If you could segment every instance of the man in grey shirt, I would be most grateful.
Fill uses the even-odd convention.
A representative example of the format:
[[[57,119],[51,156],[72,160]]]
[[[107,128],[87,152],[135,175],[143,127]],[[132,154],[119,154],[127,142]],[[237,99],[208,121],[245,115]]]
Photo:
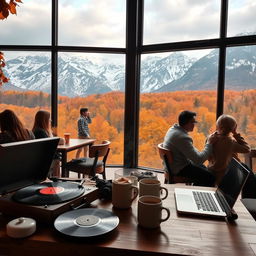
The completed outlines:
[[[173,162],[169,165],[174,175],[186,177],[193,181],[194,185],[203,186],[214,186],[215,178],[214,176],[203,164],[208,158],[212,152],[212,145],[215,140],[215,136],[211,135],[208,139],[202,152],[198,151],[193,145],[193,141],[191,137],[188,133],[193,131],[196,122],[196,113],[189,111],[184,111],[179,114],[178,120],[179,124],[174,124],[167,132],[164,139],[163,146],[171,150],[173,157]]]
[[[81,108],[80,111],[80,116],[77,122],[78,132],[78,138],[81,139],[88,139],[90,138],[90,134],[88,124],[92,123],[91,116],[90,118],[90,113],[88,110],[88,108]],[[84,149],[84,157],[87,157],[88,155],[88,146],[85,146]],[[79,157],[82,150],[82,148],[77,149],[76,158],[80,158]]]

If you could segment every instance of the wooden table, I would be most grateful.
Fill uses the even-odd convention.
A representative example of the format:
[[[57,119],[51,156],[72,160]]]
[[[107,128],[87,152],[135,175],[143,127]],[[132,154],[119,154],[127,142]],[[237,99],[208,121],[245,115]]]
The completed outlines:
[[[119,226],[109,234],[101,238],[87,239],[80,241],[62,236],[55,231],[52,225],[46,226],[38,226],[36,233],[30,237],[25,239],[12,239],[6,236],[5,225],[7,222],[6,218],[0,218],[0,255],[35,255],[39,256],[62,255],[100,255],[104,256],[111,255],[123,255],[127,256],[134,255],[146,256],[155,255],[159,256],[170,255],[202,255],[249,256],[256,255],[256,223],[243,205],[239,199],[235,205],[235,209],[239,216],[237,220],[231,223],[221,220],[183,216],[178,216],[176,212],[174,194],[174,187],[183,186],[181,185],[168,184],[169,196],[164,202],[164,206],[169,208],[171,212],[171,218],[161,224],[161,228],[149,230],[137,226],[137,201],[135,200],[131,208],[127,210],[115,210],[110,202],[104,202],[94,201],[91,207],[104,208],[114,212],[119,217],[120,221]]]
[[[70,139],[70,140],[69,144],[59,145],[58,144],[57,151],[61,153],[61,176],[64,177],[69,177],[68,169],[67,171],[65,167],[65,166],[67,162],[67,153],[71,151],[76,150],[79,148],[86,146],[91,145],[97,140],[95,139]]]

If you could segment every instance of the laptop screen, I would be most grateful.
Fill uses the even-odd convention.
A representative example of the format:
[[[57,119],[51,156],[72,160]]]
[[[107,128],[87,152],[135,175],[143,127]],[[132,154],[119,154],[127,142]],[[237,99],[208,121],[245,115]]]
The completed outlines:
[[[16,190],[20,188],[44,181],[47,177],[49,170],[51,164],[60,138],[54,137],[56,138],[49,138],[32,140],[12,143],[0,144],[0,195]]]
[[[221,192],[222,194],[225,198],[231,209],[232,209],[249,175],[249,170],[248,170],[240,163],[235,159],[233,157],[229,165],[226,173],[218,187],[217,192]]]

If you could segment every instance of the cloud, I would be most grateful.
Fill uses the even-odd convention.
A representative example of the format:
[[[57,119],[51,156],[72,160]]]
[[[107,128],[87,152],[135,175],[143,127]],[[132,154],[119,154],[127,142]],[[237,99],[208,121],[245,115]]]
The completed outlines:
[[[92,1],[85,1],[79,7],[75,6],[60,6],[60,25],[59,30],[60,34],[60,43],[64,44],[71,43],[76,45],[91,46],[114,47],[125,47],[125,1],[118,1],[124,4],[116,8],[112,8],[116,5],[117,1],[110,0],[98,1],[94,0]]]
[[[1,40],[1,44],[13,45],[17,44],[34,45],[43,44],[50,45],[51,35],[50,25],[51,23],[51,8],[50,1],[40,0],[35,0],[31,1],[27,0],[24,4],[20,4],[20,5],[17,9],[17,15],[10,15],[6,20],[0,21]]]
[[[215,38],[219,36],[220,1],[213,0],[209,1],[201,0],[179,0],[175,1],[163,0],[145,0],[144,41],[145,44],[163,43],[169,42],[200,39]],[[64,45],[95,46],[110,47],[125,47],[125,24],[126,20],[125,13],[125,0],[77,0],[73,1],[61,0],[59,8],[59,44]],[[47,0],[27,0],[17,9],[18,15],[10,15],[7,20],[0,21],[1,40],[1,44],[49,45],[51,41],[51,1]],[[248,30],[252,31],[256,31],[256,23],[254,18],[256,11],[256,4],[254,0],[250,0],[238,1],[234,0],[230,2],[228,34],[232,36]]]

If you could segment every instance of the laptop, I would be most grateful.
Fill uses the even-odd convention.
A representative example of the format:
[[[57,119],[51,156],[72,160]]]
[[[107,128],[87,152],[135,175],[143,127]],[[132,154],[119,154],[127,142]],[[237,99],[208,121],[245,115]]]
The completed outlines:
[[[175,188],[174,194],[175,194],[177,213],[187,214],[222,217],[235,218],[237,217],[232,209],[250,173],[245,167],[234,158],[232,158],[231,162],[230,162],[226,173],[221,182],[215,191],[210,191],[197,189]]]

